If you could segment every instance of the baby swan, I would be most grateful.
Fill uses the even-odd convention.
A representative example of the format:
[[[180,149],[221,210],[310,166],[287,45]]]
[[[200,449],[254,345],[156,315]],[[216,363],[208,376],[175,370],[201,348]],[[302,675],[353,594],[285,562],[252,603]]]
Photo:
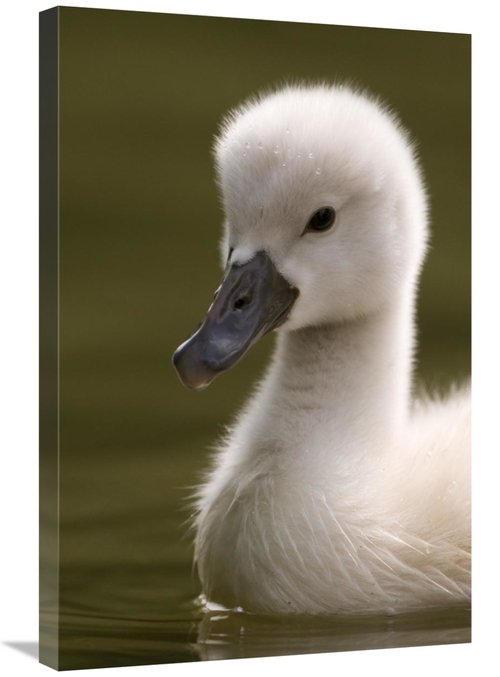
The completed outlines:
[[[470,602],[469,389],[456,392],[446,401],[413,401],[411,396],[415,295],[428,234],[426,198],[411,142],[393,115],[373,99],[347,88],[319,86],[286,88],[246,103],[226,119],[215,147],[217,169],[226,217],[222,249],[227,271],[201,328],[176,351],[173,360],[182,381],[194,390],[207,386],[216,374],[234,365],[261,336],[279,327],[275,353],[266,375],[219,450],[213,470],[197,494],[195,557],[207,600],[257,613],[356,614],[411,610]]]

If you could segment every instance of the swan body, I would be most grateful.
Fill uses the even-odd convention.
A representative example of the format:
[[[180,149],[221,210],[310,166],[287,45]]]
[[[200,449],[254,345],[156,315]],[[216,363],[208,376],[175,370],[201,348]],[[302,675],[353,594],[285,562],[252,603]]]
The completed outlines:
[[[412,369],[415,344],[414,319],[416,288],[428,238],[426,194],[411,141],[393,114],[371,97],[344,87],[296,86],[253,99],[226,118],[215,146],[217,171],[226,218],[221,256],[228,264],[222,290],[229,285],[229,299],[261,254],[288,286],[287,316],[277,319],[277,345],[268,371],[217,451],[214,466],[196,496],[195,555],[205,597],[211,602],[259,613],[356,614],[405,611],[470,602],[470,498],[469,475],[470,399],[468,386],[454,390],[446,400],[415,400],[412,396]],[[253,288],[232,305],[231,322],[239,329],[245,312],[262,301]],[[193,364],[209,364],[199,351],[211,342],[204,338],[195,348],[181,346],[187,355],[178,367],[182,379]],[[306,227],[313,214],[326,207],[334,214],[334,224],[324,231]],[[226,367],[219,361],[214,374]]]

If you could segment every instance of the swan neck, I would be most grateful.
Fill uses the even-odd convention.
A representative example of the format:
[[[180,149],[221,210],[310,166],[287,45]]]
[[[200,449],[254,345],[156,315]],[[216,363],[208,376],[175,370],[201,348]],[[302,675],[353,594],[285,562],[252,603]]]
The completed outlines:
[[[317,433],[322,427],[329,438],[335,437],[340,443],[342,437],[357,443],[365,440],[371,444],[377,435],[382,441],[397,437],[408,416],[411,385],[411,372],[413,345],[412,311],[402,303],[399,307],[387,308],[375,315],[344,324],[334,324],[307,328],[283,334],[279,339],[273,371],[275,405],[281,412],[293,415],[294,426],[306,426],[311,421]]]

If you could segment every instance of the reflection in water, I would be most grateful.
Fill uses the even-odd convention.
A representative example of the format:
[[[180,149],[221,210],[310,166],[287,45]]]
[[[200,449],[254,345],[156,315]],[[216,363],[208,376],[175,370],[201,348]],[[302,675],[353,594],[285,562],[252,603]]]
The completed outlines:
[[[196,647],[202,660],[257,657],[403,647],[470,642],[470,609],[443,609],[395,616],[345,617],[294,617],[290,618],[266,617],[231,611],[207,611],[198,625],[198,637]]]
[[[112,617],[90,617],[83,614],[65,614],[60,618],[64,629],[60,636],[61,661],[60,670],[103,667],[287,655],[463,643],[470,642],[470,610],[465,608],[445,609],[392,616],[374,616],[361,618],[321,617],[307,617],[301,616],[286,618],[253,615],[238,611],[220,610],[202,612],[191,603],[179,606],[185,613],[170,614],[169,618],[154,620]]]

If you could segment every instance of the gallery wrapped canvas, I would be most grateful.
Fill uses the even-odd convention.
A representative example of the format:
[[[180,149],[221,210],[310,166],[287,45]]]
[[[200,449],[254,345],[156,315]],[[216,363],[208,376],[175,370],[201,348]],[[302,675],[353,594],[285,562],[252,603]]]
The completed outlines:
[[[57,7],[40,14],[40,661],[59,670],[470,642],[470,538],[468,404],[470,361],[470,35]],[[423,407],[411,404],[425,392],[435,399]],[[209,309],[203,325],[186,340]]]

